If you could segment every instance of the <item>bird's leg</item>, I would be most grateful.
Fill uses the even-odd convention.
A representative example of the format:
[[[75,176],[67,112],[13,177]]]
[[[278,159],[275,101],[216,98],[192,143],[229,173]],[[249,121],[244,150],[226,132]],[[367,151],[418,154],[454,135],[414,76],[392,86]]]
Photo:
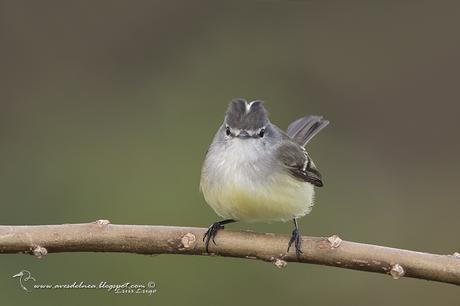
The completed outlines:
[[[205,243],[206,252],[209,253],[209,244],[211,240],[216,246],[215,237],[216,235],[219,230],[224,229],[224,225],[227,224],[231,223],[236,222],[235,220],[231,219],[228,219],[220,221],[214,223],[208,228],[203,237],[203,240]]]
[[[294,229],[292,232],[292,234],[290,240],[288,244],[287,252],[289,252],[291,245],[294,243],[296,254],[297,258],[300,258],[301,253],[302,255],[301,246],[301,238],[300,233],[298,227],[297,219],[294,218],[293,220],[295,228]]]

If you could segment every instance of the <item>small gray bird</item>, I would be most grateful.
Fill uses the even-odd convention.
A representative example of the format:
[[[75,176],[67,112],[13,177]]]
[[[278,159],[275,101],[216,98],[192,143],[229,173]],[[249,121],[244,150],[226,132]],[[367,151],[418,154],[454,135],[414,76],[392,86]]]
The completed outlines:
[[[285,132],[270,122],[262,101],[254,101],[249,103],[242,99],[234,99],[229,105],[224,120],[207,152],[202,169],[200,187],[206,201],[223,220],[213,223],[208,229],[203,239],[208,253],[210,241],[214,243],[217,232],[226,224],[238,221],[294,221],[294,229],[288,245],[287,253],[294,242],[297,257],[301,254],[301,243],[297,219],[309,213],[313,207],[314,186],[323,187],[322,177],[304,147],[318,132],[328,125],[328,121],[319,116],[309,116],[301,118],[291,123]]]

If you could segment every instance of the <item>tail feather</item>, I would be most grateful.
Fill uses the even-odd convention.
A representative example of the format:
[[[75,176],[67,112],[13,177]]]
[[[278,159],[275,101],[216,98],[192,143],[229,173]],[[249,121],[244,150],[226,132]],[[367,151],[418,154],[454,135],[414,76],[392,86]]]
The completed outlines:
[[[329,124],[329,121],[325,120],[320,116],[307,116],[298,119],[290,124],[287,130],[287,134],[297,143],[302,146],[305,146],[315,135]]]

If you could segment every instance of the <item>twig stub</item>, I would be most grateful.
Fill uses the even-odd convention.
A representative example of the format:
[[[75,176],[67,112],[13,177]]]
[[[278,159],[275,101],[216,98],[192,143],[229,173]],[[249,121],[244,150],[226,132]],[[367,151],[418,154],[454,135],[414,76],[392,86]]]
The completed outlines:
[[[396,264],[394,265],[393,265],[390,271],[390,275],[394,278],[392,279],[398,279],[404,276],[405,272],[403,268],[400,264]]]
[[[46,248],[39,245],[38,245],[34,247],[33,246],[32,253],[33,255],[40,259],[41,258],[42,258],[48,254],[48,252]]]

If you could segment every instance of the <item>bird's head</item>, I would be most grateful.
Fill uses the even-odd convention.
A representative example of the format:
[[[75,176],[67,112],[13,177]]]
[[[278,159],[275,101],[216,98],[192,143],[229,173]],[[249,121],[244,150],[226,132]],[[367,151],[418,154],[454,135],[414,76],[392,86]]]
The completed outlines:
[[[231,101],[229,105],[226,113],[222,132],[224,133],[224,137],[228,139],[236,138],[241,139],[260,139],[266,136],[267,128],[269,124],[268,113],[264,106],[262,101],[257,100],[249,103],[243,99],[236,99]]]

